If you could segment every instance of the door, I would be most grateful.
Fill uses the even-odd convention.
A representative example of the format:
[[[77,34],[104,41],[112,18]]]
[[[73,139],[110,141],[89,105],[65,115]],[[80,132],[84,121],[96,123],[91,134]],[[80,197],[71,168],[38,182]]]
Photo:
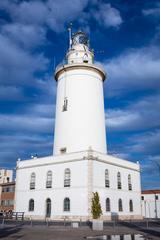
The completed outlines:
[[[46,217],[50,217],[51,215],[51,200],[48,198],[46,201]]]

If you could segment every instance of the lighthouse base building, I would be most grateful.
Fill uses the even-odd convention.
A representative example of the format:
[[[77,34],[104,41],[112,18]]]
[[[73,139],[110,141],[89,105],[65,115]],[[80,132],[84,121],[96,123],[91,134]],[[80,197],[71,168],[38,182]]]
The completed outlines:
[[[139,165],[131,162],[119,159],[109,155],[105,155],[98,152],[93,151],[90,149],[87,151],[70,154],[66,154],[54,157],[53,156],[22,161],[18,161],[17,166],[16,191],[16,211],[24,211],[26,217],[31,217],[34,219],[44,219],[48,217],[52,219],[62,219],[66,218],[73,220],[87,220],[92,218],[91,213],[91,205],[92,193],[98,191],[103,214],[101,219],[109,220],[116,216],[119,219],[141,219],[141,203],[140,170]],[[36,174],[32,178],[32,182],[30,178],[32,173]],[[52,176],[46,175],[52,172]],[[131,183],[129,179],[127,179],[131,177]]]
[[[98,192],[103,213],[101,218],[107,220],[114,218],[125,219],[137,219],[141,218],[141,198],[140,175],[140,168],[139,164],[116,158],[107,154],[103,89],[103,83],[106,77],[105,71],[94,63],[94,53],[89,47],[89,42],[87,36],[82,32],[77,32],[70,38],[70,46],[66,56],[66,63],[57,67],[55,73],[55,79],[57,82],[57,96],[54,141],[53,156],[22,161],[17,161],[16,191],[15,210],[18,212],[25,212],[25,216],[37,219],[45,219],[46,217],[52,219],[63,219],[67,217],[72,220],[76,219],[87,220],[92,218],[91,211],[92,198],[94,192]]]

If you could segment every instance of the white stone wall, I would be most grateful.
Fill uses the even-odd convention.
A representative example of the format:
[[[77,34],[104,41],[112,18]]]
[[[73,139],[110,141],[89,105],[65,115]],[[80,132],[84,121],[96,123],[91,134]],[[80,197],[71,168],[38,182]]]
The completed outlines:
[[[54,155],[60,154],[60,148],[66,148],[66,152],[70,153],[87,150],[90,147],[95,150],[106,154],[106,145],[105,122],[104,108],[103,89],[103,84],[102,77],[99,73],[92,70],[88,67],[88,69],[73,69],[67,70],[60,75],[58,80],[57,91],[56,116],[55,122],[54,145]],[[62,111],[64,101],[64,97],[67,97],[68,102],[67,111]]]
[[[47,165],[23,168],[17,170],[16,193],[16,211],[24,211],[26,216],[32,216],[40,218],[44,218],[45,216],[46,207],[45,202],[47,198],[50,198],[52,202],[51,215],[53,218],[59,217],[77,215],[86,216],[88,208],[87,203],[87,161],[78,161],[74,162],[59,163]],[[65,168],[70,168],[71,172],[71,187],[64,187],[64,172]],[[53,174],[52,187],[51,189],[46,189],[46,175],[48,170],[51,170]],[[63,201],[65,197],[70,198],[71,203],[71,207],[70,212],[63,212]],[[36,183],[35,190],[30,190],[29,187],[30,180],[30,176],[32,172],[36,172]],[[35,208],[34,212],[28,212],[28,204],[31,197],[35,202]]]
[[[142,213],[143,217],[148,218],[156,218],[156,210],[157,212],[157,217],[160,218],[160,195],[159,193],[155,194],[154,193],[152,194],[144,194],[140,195],[145,199],[141,201],[142,207]],[[158,198],[156,201],[155,199],[155,195],[159,197]]]
[[[99,193],[100,197],[103,214],[105,216],[109,216],[109,217],[115,214],[120,218],[125,215],[129,217],[130,216],[141,216],[141,194],[140,179],[140,175],[139,171],[135,171],[135,170],[118,166],[117,166],[102,162],[94,161],[93,168],[93,192],[97,191]],[[105,186],[105,169],[108,169],[109,173],[109,178],[110,184],[109,188]],[[120,172],[121,174],[121,179],[122,187],[121,189],[117,189],[117,173]],[[111,210],[110,212],[106,212],[106,198],[110,199]],[[122,199],[123,211],[121,212],[118,211],[118,201],[120,198]],[[131,176],[132,190],[128,190],[128,174],[132,175]],[[133,202],[133,212],[129,212],[129,204],[130,198]]]
[[[79,218],[81,217],[87,220],[90,216],[89,210],[91,206],[90,198],[93,191],[97,191],[99,194],[103,212],[103,217],[109,217],[114,213],[126,218],[130,218],[131,215],[136,218],[141,215],[140,200],[140,190],[139,165],[134,163],[115,158],[111,156],[100,154],[96,152],[91,153],[86,151],[87,152],[83,152],[72,154],[66,154],[55,157],[49,157],[24,161],[18,162],[17,167],[16,190],[16,211],[24,211],[26,216],[32,216],[33,218],[44,219],[45,215],[46,207],[45,203],[47,198],[50,198],[52,202],[51,214],[51,218],[56,219],[63,218],[66,216],[73,218]],[[71,186],[67,188],[64,185],[64,172],[65,168],[70,168],[71,172]],[[52,189],[46,189],[46,175],[48,170],[51,170],[53,174]],[[71,208],[69,212],[63,212],[63,201],[65,197],[70,198]],[[30,190],[30,176],[32,172],[36,172],[36,183],[35,190]],[[122,185],[122,190],[117,190],[117,184],[116,177],[117,171],[121,171]],[[105,177],[104,172],[106,168],[109,170],[110,188],[105,188]],[[106,213],[105,208],[105,203],[106,197],[109,197],[111,201],[111,212]],[[34,212],[28,212],[28,204],[30,199],[34,199],[35,203],[35,208]],[[133,191],[128,191],[127,178],[128,174],[131,174]],[[123,212],[119,213],[118,210],[118,204],[117,202],[120,197],[123,202]],[[130,214],[129,209],[129,199],[133,199],[133,207],[134,211]]]

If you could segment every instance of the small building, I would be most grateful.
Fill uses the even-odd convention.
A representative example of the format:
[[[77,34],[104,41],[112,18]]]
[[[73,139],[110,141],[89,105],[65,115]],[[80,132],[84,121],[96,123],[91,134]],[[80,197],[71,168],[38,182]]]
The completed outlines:
[[[6,211],[4,212],[13,211],[14,209],[14,205],[15,189],[15,183],[14,181],[12,182],[4,183],[0,184],[0,211]]]
[[[12,182],[13,178],[13,170],[1,169],[0,170],[0,184],[10,182]]]
[[[155,189],[157,190],[146,190],[142,191],[141,199],[142,201],[142,213],[143,217],[148,218],[160,218],[160,189]]]

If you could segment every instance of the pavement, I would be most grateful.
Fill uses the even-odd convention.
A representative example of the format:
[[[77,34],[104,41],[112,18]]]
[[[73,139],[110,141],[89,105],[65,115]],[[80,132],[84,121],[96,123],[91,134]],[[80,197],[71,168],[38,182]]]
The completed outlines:
[[[61,226],[56,225],[52,224],[41,223],[39,224],[35,222],[29,223],[12,221],[8,223],[4,224],[0,224],[0,239],[11,240],[33,240],[31,239],[38,240],[70,240],[101,239],[108,239],[97,236],[110,235],[122,235],[135,234],[139,234],[143,235],[147,239],[160,240],[160,223],[158,222],[151,223],[141,222],[136,223],[126,222],[117,223],[115,226],[111,223],[105,224],[103,231],[94,231],[88,226],[82,226],[78,228],[72,228],[70,225],[66,226],[61,225]]]

